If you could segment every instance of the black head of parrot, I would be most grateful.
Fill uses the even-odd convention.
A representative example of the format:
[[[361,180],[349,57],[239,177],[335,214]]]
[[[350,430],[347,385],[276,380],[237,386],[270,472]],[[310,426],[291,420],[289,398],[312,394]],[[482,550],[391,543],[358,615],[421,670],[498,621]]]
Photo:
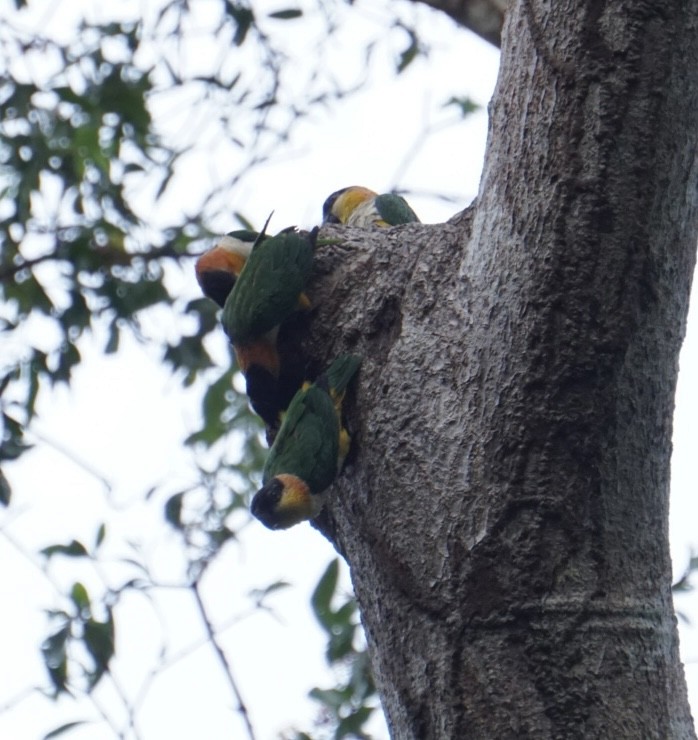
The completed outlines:
[[[322,211],[323,213],[323,223],[328,224],[337,224],[341,223],[339,217],[333,213],[333,207],[338,198],[350,188],[343,188],[332,193],[324,202]]]
[[[222,308],[236,281],[236,276],[228,271],[222,270],[211,270],[205,273],[202,273],[199,281],[203,291],[206,296],[215,302],[218,306]]]
[[[251,502],[251,513],[263,524],[270,529],[276,529],[283,528],[279,517],[278,508],[284,492],[284,484],[277,478],[272,478],[267,484],[257,491]]]
[[[295,475],[282,473],[275,476],[259,489],[253,498],[251,505],[251,513],[267,527],[272,530],[285,529],[312,518],[317,515],[322,507],[323,497],[312,495],[307,484]]]

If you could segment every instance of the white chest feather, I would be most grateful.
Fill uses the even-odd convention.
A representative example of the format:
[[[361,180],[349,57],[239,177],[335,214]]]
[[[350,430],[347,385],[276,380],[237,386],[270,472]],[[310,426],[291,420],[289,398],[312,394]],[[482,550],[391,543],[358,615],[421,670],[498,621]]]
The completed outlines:
[[[377,222],[382,220],[380,215],[375,207],[374,199],[370,198],[357,206],[348,218],[346,226],[361,227],[365,228],[374,226]]]

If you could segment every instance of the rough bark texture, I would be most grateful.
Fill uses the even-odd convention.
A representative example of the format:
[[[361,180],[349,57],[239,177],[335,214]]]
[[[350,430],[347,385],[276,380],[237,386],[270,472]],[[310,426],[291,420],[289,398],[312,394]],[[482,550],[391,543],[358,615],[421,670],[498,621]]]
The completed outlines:
[[[671,598],[667,524],[671,424],[678,355],[684,331],[697,234],[698,6],[693,0],[521,1],[513,3],[503,37],[502,67],[491,109],[489,146],[478,201],[447,224],[402,226],[381,233],[327,228],[326,234],[346,236],[344,246],[323,249],[312,294],[319,305],[305,347],[318,366],[342,350],[359,351],[365,358],[356,389],[346,403],[356,445],[319,526],[349,561],[392,736],[401,739],[492,738],[694,738],[679,658]]]
[[[501,32],[505,13],[509,0],[416,0],[444,12],[459,24],[469,29],[490,43],[498,47],[501,45]]]

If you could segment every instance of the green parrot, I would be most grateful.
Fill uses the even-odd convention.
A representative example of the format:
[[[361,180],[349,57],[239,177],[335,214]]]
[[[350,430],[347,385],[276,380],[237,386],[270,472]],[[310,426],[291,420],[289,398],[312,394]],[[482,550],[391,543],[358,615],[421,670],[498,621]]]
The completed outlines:
[[[265,237],[263,232],[255,242],[250,254],[223,307],[222,324],[233,345],[240,369],[246,377],[247,391],[252,407],[270,429],[275,430],[279,423],[279,414],[287,405],[293,393],[299,386],[301,378],[288,391],[289,381],[283,375],[277,345],[277,337],[281,324],[297,310],[310,308],[310,303],[303,290],[311,274],[317,229],[309,233],[289,228],[272,237]]]
[[[284,529],[317,516],[324,504],[323,492],[330,486],[340,471],[350,446],[350,434],[342,427],[341,410],[346,388],[361,363],[361,358],[355,355],[341,355],[313,384],[307,383],[296,393],[283,417],[281,427],[268,455],[263,472],[263,487],[256,492],[251,504],[252,514],[270,529]]]
[[[205,296],[214,301],[222,308],[243,268],[245,263],[251,252],[255,242],[259,237],[259,233],[251,230],[237,230],[229,233],[220,238],[216,245],[198,258],[195,267],[196,278]]]
[[[340,223],[348,226],[365,227],[384,227],[420,221],[405,199],[398,195],[388,193],[384,194],[378,194],[371,190],[360,186],[350,186],[332,193],[326,200],[323,206],[323,223]]]

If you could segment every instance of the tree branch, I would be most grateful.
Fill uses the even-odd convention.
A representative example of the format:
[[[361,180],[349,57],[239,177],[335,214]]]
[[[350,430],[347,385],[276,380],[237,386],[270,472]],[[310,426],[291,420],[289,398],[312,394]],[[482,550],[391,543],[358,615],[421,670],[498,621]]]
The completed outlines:
[[[220,662],[225,674],[227,680],[238,704],[237,709],[243,720],[248,736],[251,740],[255,740],[255,735],[253,727],[250,720],[249,714],[236,681],[233,674],[232,669],[225,653],[218,640],[216,632],[208,616],[200,591],[200,579],[202,574],[192,583],[192,589],[197,607],[206,630],[210,643]]]
[[[418,2],[422,2],[427,5],[443,12],[450,16],[454,21],[472,31],[491,44],[499,48],[501,44],[501,31],[504,21],[504,14],[508,5],[508,0],[412,0]]]

